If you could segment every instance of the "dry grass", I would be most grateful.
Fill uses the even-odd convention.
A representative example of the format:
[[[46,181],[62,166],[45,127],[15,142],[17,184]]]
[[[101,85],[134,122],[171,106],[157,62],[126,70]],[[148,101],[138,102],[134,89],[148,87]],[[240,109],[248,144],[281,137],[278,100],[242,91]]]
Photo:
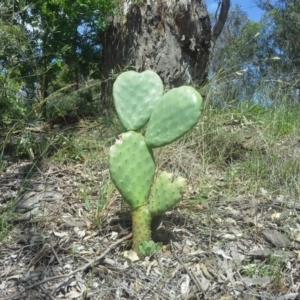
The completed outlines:
[[[227,265],[220,266],[220,257],[212,254],[220,246],[224,249],[243,246],[245,254],[255,249],[273,248],[262,238],[262,230],[276,226],[294,242],[297,230],[296,201],[300,194],[300,120],[299,105],[282,102],[266,108],[253,104],[245,103],[224,106],[222,109],[211,106],[207,97],[203,110],[201,120],[190,133],[171,145],[154,151],[158,170],[166,170],[188,178],[188,188],[184,198],[173,211],[167,214],[163,223],[163,234],[156,237],[156,241],[163,241],[166,245],[161,255],[168,257],[171,253],[169,248],[170,240],[176,240],[178,248],[176,257],[181,256],[184,263],[192,270],[200,262],[206,265],[215,278],[223,278],[231,270],[239,278],[271,278],[267,290],[270,299],[276,295],[287,293],[291,273],[288,268],[288,263],[295,265],[295,261],[291,260],[287,263],[285,257],[272,254],[263,260],[253,259],[227,260]],[[76,217],[76,222],[86,223],[85,231],[91,236],[105,248],[109,240],[105,240],[105,236],[111,236],[115,232],[130,232],[130,219],[128,208],[121,200],[109,177],[107,158],[109,148],[123,129],[113,112],[109,118],[96,118],[83,120],[70,127],[63,127],[55,132],[55,139],[51,138],[51,130],[47,134],[47,139],[51,144],[55,140],[54,152],[45,154],[42,163],[33,161],[28,172],[15,184],[16,193],[12,193],[9,184],[13,177],[2,177],[1,220],[1,236],[6,246],[17,237],[16,229],[21,232],[32,227],[31,221],[16,225],[9,220],[16,216],[12,198],[16,201],[25,191],[37,189],[36,184],[42,177],[44,186],[53,176],[58,183],[57,191],[66,191],[70,189],[67,199],[42,209],[43,214],[38,216],[37,230],[50,232],[54,227],[57,232],[66,231],[72,237],[73,227],[66,229],[60,222],[67,216]],[[71,237],[62,248],[70,247],[73,256],[80,260],[84,255],[80,247],[95,247],[81,239],[74,242]],[[169,282],[168,288],[174,287],[182,274],[171,278],[173,270],[168,273],[164,273],[165,279],[160,283]],[[130,276],[121,270],[118,277],[111,276],[115,281],[109,282],[111,289]],[[123,245],[110,257],[122,261]],[[249,285],[245,291],[253,296],[248,299],[257,299],[257,291]],[[135,272],[145,279],[142,265],[135,265]],[[226,279],[219,296],[230,292]],[[276,222],[277,214],[283,216],[287,214],[288,218],[282,223]],[[2,166],[5,175],[12,164],[5,165],[3,159]],[[207,300],[217,293],[213,290],[207,290]],[[157,294],[160,289],[151,289],[152,281],[147,292],[151,298],[151,290]],[[194,256],[195,251],[199,251],[201,258]],[[59,252],[61,259],[65,259],[63,252]],[[56,251],[61,251],[61,247],[57,246]],[[9,197],[4,199],[5,192]],[[49,149],[46,144],[43,149]]]

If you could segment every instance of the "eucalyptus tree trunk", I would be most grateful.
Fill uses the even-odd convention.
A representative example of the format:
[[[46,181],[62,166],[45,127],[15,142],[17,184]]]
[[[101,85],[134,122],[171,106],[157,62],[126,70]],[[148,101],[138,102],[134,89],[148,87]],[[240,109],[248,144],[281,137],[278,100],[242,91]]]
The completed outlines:
[[[149,69],[156,71],[164,82],[166,90],[182,85],[201,84],[207,76],[211,45],[213,38],[213,34],[209,17],[206,6],[202,0],[120,0],[120,14],[111,18],[108,29],[103,35],[103,67],[102,72],[104,80],[102,84],[102,101],[104,108],[108,108],[111,103],[114,75],[128,68],[138,71]]]

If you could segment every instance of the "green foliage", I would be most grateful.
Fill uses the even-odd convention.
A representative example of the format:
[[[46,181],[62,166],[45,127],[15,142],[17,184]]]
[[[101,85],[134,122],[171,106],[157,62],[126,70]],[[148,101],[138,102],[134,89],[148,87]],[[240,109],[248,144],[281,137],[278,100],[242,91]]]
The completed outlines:
[[[24,99],[18,89],[17,85],[9,78],[9,74],[4,74],[0,72],[0,117],[1,121],[0,122],[0,127],[2,122],[7,125],[9,125],[14,122],[25,119],[27,115],[28,111],[28,107],[24,106]]]
[[[12,24],[10,19],[6,16],[10,13],[10,7],[6,7],[5,5],[0,5],[0,16],[1,14],[0,23],[0,121],[10,123],[10,119],[18,120],[23,119],[26,115],[26,107],[23,96],[20,90],[20,85],[21,81],[19,77],[20,76],[20,72],[18,64],[19,57],[22,57],[28,46],[28,42],[25,29],[17,25]]]
[[[261,75],[262,67],[265,56],[265,49],[262,48],[261,31],[263,26],[261,22],[254,22],[250,20],[247,14],[243,11],[239,5],[235,5],[230,11],[223,30],[215,45],[210,66],[210,74],[215,86],[214,95],[214,101],[221,105],[233,101],[240,101],[246,100],[248,95],[251,97],[254,93]]]
[[[150,241],[146,241],[141,243],[139,246],[139,250],[142,255],[146,256],[150,256],[155,253],[159,251],[162,247],[162,244],[160,243],[154,243],[151,239]]]
[[[248,265],[244,266],[242,270],[241,269],[241,274],[245,275],[249,277],[271,277],[273,280],[273,284],[275,288],[277,288],[281,289],[283,285],[283,272],[285,264],[284,259],[286,259],[286,255],[278,256],[272,253],[269,258],[266,259],[264,264],[256,262],[250,263]]]
[[[51,120],[69,118],[73,118],[77,119],[83,116],[90,115],[99,115],[99,111],[100,107],[99,103],[100,89],[100,81],[96,80],[90,80],[85,83],[85,86],[75,91],[73,89],[73,85],[66,86],[52,94],[47,98],[46,109],[46,119]]]
[[[283,51],[282,55],[289,57],[299,68],[299,57],[300,43],[298,38],[300,29],[300,5],[299,1],[293,0],[273,1],[257,0],[259,6],[266,11],[266,16],[270,18],[272,21],[270,29],[270,35],[274,41],[275,45],[281,50]]]
[[[194,131],[191,138],[194,144],[197,143],[197,149],[203,158],[201,167],[204,175],[215,169],[216,177],[205,176],[201,180],[201,190],[208,189],[202,197],[209,202],[212,198],[213,190],[218,190],[222,197],[230,198],[236,195],[260,193],[261,188],[267,189],[270,193],[294,199],[299,197],[300,189],[299,181],[300,167],[298,139],[300,135],[300,125],[299,104],[293,104],[287,99],[275,99],[275,104],[268,107],[261,106],[250,101],[225,105],[221,108],[206,107],[205,111],[203,128]],[[223,182],[216,183],[214,178],[220,178]],[[191,166],[188,171],[193,172]],[[207,180],[207,183],[202,182]]]
[[[299,70],[300,65],[299,58],[300,45],[298,37],[300,28],[300,1],[291,0],[277,1],[257,0],[256,2],[265,13],[259,22],[254,22],[250,20],[246,13],[242,11],[240,6],[233,7],[229,13],[228,19],[220,36],[216,43],[210,69],[211,75],[217,77],[218,86],[221,87],[222,98],[216,96],[219,102],[242,101],[248,100],[247,97],[255,97],[260,98],[269,94],[268,97],[271,101],[275,98],[279,98],[275,93],[282,91],[284,96],[289,96],[290,99],[295,99],[299,100],[299,96],[295,95],[300,83]],[[230,93],[224,93],[225,90],[229,90],[230,85]],[[230,84],[234,80],[234,85]]]
[[[29,113],[36,118],[49,118],[47,111],[49,97],[66,86],[72,86],[65,92],[72,92],[81,89],[84,83],[92,79],[100,79],[101,47],[101,33],[106,27],[105,16],[115,13],[118,1],[99,0],[79,1],[60,0],[42,1],[32,1],[28,0],[20,1],[5,0],[0,6],[0,84],[1,88],[0,119],[23,118]]]
[[[258,49],[258,41],[255,34],[259,34],[261,27],[260,23],[252,22],[244,11],[242,11],[240,6],[237,5],[229,11],[228,19],[220,36],[216,43],[214,50],[214,54],[212,59],[210,72],[216,73],[222,70],[222,75],[226,75],[244,68],[246,63],[252,63]]]
[[[299,1],[291,0],[286,0],[282,1],[272,1],[269,7],[266,7],[266,18],[269,19],[269,32],[265,35],[274,42],[269,47],[275,48],[277,55],[280,59],[274,66],[271,62],[270,68],[274,69],[273,73],[277,78],[281,78],[283,71],[286,75],[287,88],[293,87],[294,83],[299,89],[300,76],[299,78],[300,61],[299,57],[300,47],[299,35],[300,29],[300,5]]]
[[[174,179],[174,175],[163,171],[153,183],[155,169],[152,148],[159,147],[169,144],[182,136],[192,128],[199,121],[202,99],[196,90],[191,87],[175,88],[162,96],[163,89],[161,81],[157,74],[151,71],[146,71],[140,74],[130,71],[120,75],[114,83],[113,92],[114,100],[120,120],[126,129],[140,130],[150,118],[144,138],[141,134],[131,131],[122,134],[110,150],[109,157],[109,168],[112,179],[118,189],[131,208],[133,225],[133,249],[143,255],[156,251],[155,244],[151,241],[151,229],[156,229],[159,225],[162,215],[180,200],[185,190],[186,180],[181,177]]]

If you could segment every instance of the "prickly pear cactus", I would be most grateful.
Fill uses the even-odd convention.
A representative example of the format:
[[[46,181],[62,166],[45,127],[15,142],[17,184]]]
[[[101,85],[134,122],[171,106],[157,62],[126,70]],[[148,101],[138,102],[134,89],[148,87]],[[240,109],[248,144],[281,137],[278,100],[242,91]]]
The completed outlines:
[[[175,179],[173,173],[162,172],[157,178],[153,185],[150,197],[149,198],[148,205],[149,211],[151,215],[156,217],[161,215],[168,210],[172,209],[181,198],[185,190],[186,186],[186,179],[179,177]]]
[[[155,105],[162,96],[164,88],[161,78],[153,71],[148,70],[141,73],[130,71],[125,72],[118,76],[113,86],[113,93],[114,103],[120,120],[123,126],[128,130],[132,130],[136,131],[142,128],[148,121]]]
[[[133,131],[129,131],[121,135],[119,140],[111,147],[109,155],[109,167],[111,176],[117,188],[130,206],[132,210],[134,210],[146,204],[147,204],[149,192],[152,184],[155,171],[155,163],[142,135]]]
[[[166,93],[156,105],[151,115],[146,131],[145,138],[148,145],[153,148],[164,146],[175,141],[186,133],[198,122],[200,115],[200,111],[202,100],[200,95],[194,88],[187,86],[183,86],[178,88],[175,88]]]
[[[186,187],[186,181],[183,177],[174,178],[173,173],[161,172],[154,181],[155,165],[152,149],[166,145],[178,139],[191,129],[199,121],[202,99],[199,93],[191,87],[185,86],[173,89],[163,95],[163,86],[161,80],[157,74],[151,71],[147,71],[140,73],[129,71],[121,74],[116,80],[113,87],[113,96],[116,109],[121,122],[128,132],[122,134],[110,150],[109,157],[109,168],[112,180],[132,210],[133,232],[133,249],[142,256],[145,251],[145,247],[151,239],[151,232],[157,229],[165,212],[170,209],[181,199]],[[136,131],[140,130],[148,121],[145,137]],[[143,248],[143,253],[139,250]]]

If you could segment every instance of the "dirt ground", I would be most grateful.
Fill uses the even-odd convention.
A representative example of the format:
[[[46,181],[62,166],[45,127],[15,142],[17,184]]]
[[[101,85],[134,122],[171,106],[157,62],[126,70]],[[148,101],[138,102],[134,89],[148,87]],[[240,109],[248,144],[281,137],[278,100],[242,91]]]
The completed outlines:
[[[300,199],[290,199],[282,195],[273,195],[263,188],[254,195],[250,193],[237,194],[229,198],[212,189],[207,195],[201,195],[194,182],[189,185],[183,200],[171,211],[165,214],[162,224],[154,235],[154,241],[163,243],[162,251],[138,261],[135,253],[130,250],[131,236],[131,224],[130,213],[117,191],[112,190],[111,194],[100,187],[109,185],[109,172],[105,163],[100,169],[92,164],[81,162],[65,164],[51,162],[35,165],[30,161],[12,161],[7,158],[0,180],[0,211],[17,196],[13,215],[10,221],[14,224],[7,238],[1,243],[0,266],[0,299],[192,299],[219,299],[223,300],[238,299],[300,299]],[[214,170],[206,168],[205,174],[199,169],[199,185],[203,177],[217,176]],[[222,174],[218,174],[218,184],[222,188]]]

